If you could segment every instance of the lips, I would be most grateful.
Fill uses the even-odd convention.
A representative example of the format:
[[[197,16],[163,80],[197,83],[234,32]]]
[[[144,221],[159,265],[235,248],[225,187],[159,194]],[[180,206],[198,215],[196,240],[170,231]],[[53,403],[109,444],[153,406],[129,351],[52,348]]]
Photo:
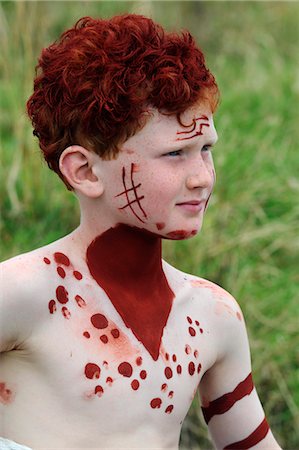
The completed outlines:
[[[193,212],[197,212],[201,211],[204,207],[206,202],[206,200],[190,200],[185,202],[179,203],[177,203],[177,206],[187,211]]]

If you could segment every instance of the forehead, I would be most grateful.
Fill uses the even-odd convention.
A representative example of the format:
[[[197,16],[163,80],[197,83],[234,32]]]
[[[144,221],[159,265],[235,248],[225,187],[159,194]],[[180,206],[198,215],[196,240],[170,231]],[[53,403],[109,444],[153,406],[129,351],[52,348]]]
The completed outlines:
[[[211,110],[208,106],[193,106],[180,115],[180,120],[183,125],[180,124],[176,116],[177,115],[167,115],[160,112],[156,109],[151,109],[147,112],[148,118],[144,127],[133,136],[127,140],[123,146],[124,149],[129,146],[141,145],[144,147],[150,146],[151,147],[167,148],[172,145],[181,145],[182,143],[178,133],[185,132],[193,128],[195,120],[197,129],[200,125],[200,120],[197,119],[203,117],[209,119],[202,121],[209,124],[209,126],[204,127],[201,134],[193,138],[186,140],[185,144],[192,144],[203,138],[213,142],[217,140],[217,134],[214,126],[213,117]]]

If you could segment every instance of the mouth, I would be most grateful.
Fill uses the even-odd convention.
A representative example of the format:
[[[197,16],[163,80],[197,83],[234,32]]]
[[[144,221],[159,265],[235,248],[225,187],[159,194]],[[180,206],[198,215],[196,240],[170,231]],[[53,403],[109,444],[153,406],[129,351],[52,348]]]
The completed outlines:
[[[191,200],[189,201],[184,202],[180,203],[177,203],[176,206],[178,206],[184,210],[187,211],[196,213],[199,212],[204,209],[206,202],[206,200]]]

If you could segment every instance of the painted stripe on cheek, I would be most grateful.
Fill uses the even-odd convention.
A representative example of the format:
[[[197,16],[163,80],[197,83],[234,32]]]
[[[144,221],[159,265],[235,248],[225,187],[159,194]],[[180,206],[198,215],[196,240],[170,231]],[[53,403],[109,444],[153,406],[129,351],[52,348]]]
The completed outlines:
[[[236,442],[225,447],[224,450],[246,450],[251,448],[256,445],[263,440],[266,436],[269,430],[269,426],[265,417],[264,419],[261,423],[248,437],[243,440]]]
[[[251,393],[254,387],[251,372],[243,381],[239,383],[235,389],[231,392],[226,394],[210,402],[209,407],[202,407],[202,410],[205,421],[208,424],[211,419],[214,415],[218,415],[223,414],[229,410],[235,403]]]

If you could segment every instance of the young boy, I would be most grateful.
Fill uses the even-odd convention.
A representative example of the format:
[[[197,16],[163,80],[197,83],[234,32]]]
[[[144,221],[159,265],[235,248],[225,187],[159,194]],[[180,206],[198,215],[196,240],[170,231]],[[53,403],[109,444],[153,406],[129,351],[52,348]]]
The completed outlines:
[[[239,306],[227,292],[209,281],[181,272],[161,259],[161,239],[185,240],[199,232],[215,180],[211,150],[218,137],[212,120],[218,99],[218,90],[214,77],[206,68],[203,55],[188,32],[178,35],[164,32],[162,28],[147,18],[135,15],[125,15],[106,20],[82,19],[55,43],[42,51],[33,93],[26,106],[47,163],[77,196],[81,210],[80,226],[69,235],[45,247],[9,260],[2,265],[1,336],[1,372],[2,448],[18,448],[16,442],[34,449],[178,449],[181,426],[195,394],[199,388],[203,413],[216,449],[280,449],[269,428],[252,381],[249,350],[244,321]]]

